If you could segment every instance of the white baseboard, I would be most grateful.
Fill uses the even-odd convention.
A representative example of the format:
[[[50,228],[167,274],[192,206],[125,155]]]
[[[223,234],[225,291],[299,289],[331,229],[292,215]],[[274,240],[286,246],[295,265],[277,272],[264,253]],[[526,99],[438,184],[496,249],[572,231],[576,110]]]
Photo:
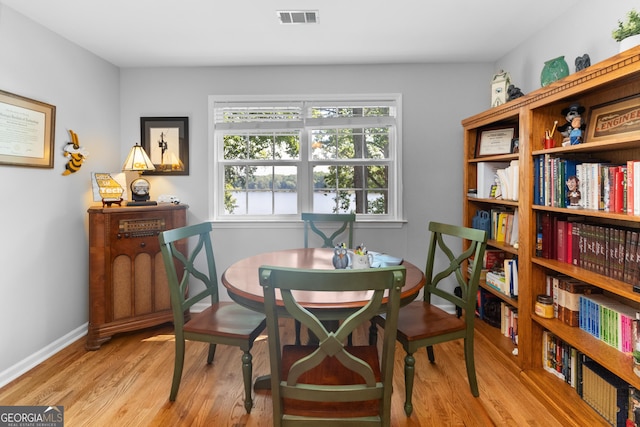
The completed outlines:
[[[61,337],[45,347],[16,364],[1,372],[0,373],[0,387],[4,386],[44,361],[87,334],[88,323],[85,323],[74,330]]]

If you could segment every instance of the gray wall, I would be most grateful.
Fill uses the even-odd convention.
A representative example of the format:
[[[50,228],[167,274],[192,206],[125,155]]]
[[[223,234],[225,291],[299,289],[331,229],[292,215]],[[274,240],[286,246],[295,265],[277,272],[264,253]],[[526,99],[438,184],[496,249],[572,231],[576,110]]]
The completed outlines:
[[[0,386],[15,374],[58,348],[58,342],[86,332],[85,324],[88,318],[87,289],[88,266],[87,233],[87,209],[91,202],[90,189],[90,172],[117,169],[121,159],[119,135],[119,72],[118,68],[56,35],[0,4],[0,89],[56,106],[54,169],[42,169],[0,165],[0,179],[3,205],[0,226],[0,306]],[[89,153],[89,157],[79,171],[69,176],[61,176],[68,159],[62,156],[63,148],[69,140],[69,128],[78,134],[80,143]]]
[[[186,177],[150,177],[153,194],[174,194],[190,206],[189,223],[209,219],[208,200],[210,189],[208,182],[208,95],[368,93],[372,92],[403,93],[403,157],[402,170],[404,189],[405,224],[358,223],[355,232],[356,242],[364,241],[369,249],[397,254],[419,264],[423,264],[426,245],[425,227],[428,220],[460,222],[460,197],[462,152],[460,119],[482,109],[487,89],[487,76],[491,75],[492,67],[487,64],[460,65],[400,65],[371,66],[331,66],[207,68],[124,69],[121,73],[121,140],[126,142],[122,150],[139,136],[139,117],[182,115],[190,117],[190,175]],[[262,223],[249,224],[214,224],[215,243],[220,249],[216,253],[219,270],[223,270],[232,262],[246,255],[282,248],[298,247],[302,239],[301,223]]]
[[[268,94],[396,92],[403,93],[403,164],[405,221],[403,225],[358,224],[356,239],[366,241],[368,248],[385,250],[421,265],[426,251],[425,226],[430,219],[460,223],[462,146],[460,120],[490,106],[489,81],[499,68],[509,71],[515,83],[526,93],[539,87],[539,73],[545,60],[564,54],[571,66],[576,56],[590,52],[593,64],[618,52],[609,35],[619,17],[639,2],[616,0],[580,8],[570,17],[553,17],[538,35],[494,64],[412,64],[357,66],[119,69],[0,4],[0,89],[56,105],[55,169],[0,166],[5,208],[2,215],[0,257],[0,324],[5,325],[0,332],[0,386],[86,332],[87,313],[87,208],[91,205],[90,172],[118,172],[130,147],[139,140],[139,117],[184,115],[190,117],[190,175],[185,177],[151,177],[152,195],[175,194],[190,205],[188,222],[208,220],[208,142],[207,95],[227,94]],[[229,224],[216,224],[215,234],[219,271],[237,259],[264,250],[298,246],[302,237],[300,223],[261,224],[255,223],[240,228]],[[69,139],[68,129],[74,129],[90,156],[78,173],[62,177],[66,160],[61,153]]]

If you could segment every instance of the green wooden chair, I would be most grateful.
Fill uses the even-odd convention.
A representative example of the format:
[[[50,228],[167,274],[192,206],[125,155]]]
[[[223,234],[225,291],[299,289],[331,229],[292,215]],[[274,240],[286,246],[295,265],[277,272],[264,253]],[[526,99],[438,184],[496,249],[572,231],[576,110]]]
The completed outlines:
[[[199,341],[209,343],[208,364],[213,362],[217,344],[236,346],[242,350],[241,362],[244,382],[245,396],[244,407],[249,414],[253,405],[251,392],[252,380],[252,356],[250,352],[255,340],[266,327],[266,320],[264,315],[242,307],[236,303],[219,301],[217,276],[210,234],[212,227],[211,223],[206,222],[196,225],[188,226],[162,232],[159,236],[160,245],[169,284],[175,331],[175,362],[173,380],[170,395],[170,401],[175,401],[181,381],[185,354],[185,340]],[[190,254],[184,254],[177,250],[175,243],[181,239],[195,239],[195,245]],[[189,314],[189,308],[199,302],[209,302],[210,306],[202,312]],[[204,288],[193,295],[189,294],[190,281],[203,283]],[[202,270],[198,267],[197,263],[202,263]]]
[[[315,233],[323,241],[320,247],[327,248],[333,248],[342,242],[336,240],[340,237],[347,237],[345,242],[349,248],[353,249],[353,225],[356,219],[356,214],[335,214],[313,213],[302,213],[301,218],[304,222],[304,248],[314,247],[309,245],[310,236],[310,232]],[[301,326],[300,322],[294,321],[295,333],[295,342],[298,346],[301,342]],[[330,229],[326,226],[332,225]],[[352,339],[350,334],[349,340]],[[326,235],[331,232],[329,236]]]
[[[309,245],[310,235],[310,231],[314,233],[322,239],[322,245],[319,247],[328,248],[333,248],[341,242],[335,240],[339,237],[347,237],[345,242],[349,248],[353,248],[353,225],[356,219],[356,214],[333,214],[311,213],[302,213],[301,218],[304,222],[304,248],[313,247]],[[324,226],[328,224],[332,226],[330,232]],[[328,232],[333,233],[327,236]],[[328,223],[322,225],[320,223]]]
[[[439,343],[463,338],[465,359],[468,379],[471,391],[476,398],[479,394],[474,363],[474,330],[475,308],[478,286],[487,237],[485,231],[463,227],[431,222],[429,226],[431,236],[425,274],[427,280],[422,301],[415,301],[403,307],[399,313],[397,338],[405,350],[405,412],[408,417],[413,411],[412,394],[415,369],[415,360],[413,355],[420,347],[426,347],[430,362],[435,363],[433,345]],[[463,317],[458,317],[455,313],[450,314],[432,304],[431,300],[432,294],[452,303],[463,310]],[[373,318],[373,323],[384,328],[389,322],[381,315]],[[457,255],[450,247],[464,244],[468,246]],[[443,269],[438,271],[435,266],[443,260],[448,260]],[[459,286],[463,292],[461,297],[455,295],[454,290],[455,286]],[[456,282],[442,280],[453,275]],[[465,271],[468,262],[471,266],[470,272]]]
[[[273,407],[273,423],[274,427],[285,426],[389,426],[396,335],[395,330],[402,288],[405,282],[406,271],[403,266],[363,270],[309,270],[264,266],[260,270],[260,282],[264,291],[271,373],[271,387]],[[367,303],[344,320],[336,332],[328,332],[317,315],[324,320],[338,320],[331,312],[319,310],[312,312],[302,307],[296,300],[297,291],[337,292],[368,291],[364,297]],[[385,309],[386,325],[380,358],[376,345],[348,346],[344,340],[352,331]],[[284,315],[297,319],[319,338],[319,346],[286,345],[281,348],[279,317]],[[284,307],[276,305],[276,289],[281,292]],[[389,296],[386,307],[382,307],[386,291]]]

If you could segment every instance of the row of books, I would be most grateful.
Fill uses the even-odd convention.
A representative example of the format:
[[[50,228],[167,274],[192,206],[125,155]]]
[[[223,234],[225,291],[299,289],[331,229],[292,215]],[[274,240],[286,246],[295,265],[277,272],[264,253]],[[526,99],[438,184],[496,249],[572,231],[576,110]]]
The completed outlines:
[[[566,184],[568,177],[576,175],[576,168],[578,161],[570,159],[563,159],[546,154],[534,157],[534,204],[545,206],[563,207],[567,207],[567,186]]]
[[[520,168],[518,160],[513,160],[509,162],[478,162],[476,170],[477,185],[476,192],[478,198],[485,199],[489,199],[518,200],[518,194],[519,190],[518,186],[519,180]]]
[[[579,322],[579,327],[596,338],[624,353],[630,353],[634,350],[638,332],[638,320],[639,310],[605,295],[590,294],[592,295],[580,295]]]
[[[513,344],[517,346],[518,344],[518,313],[517,309],[510,305],[505,302],[501,302],[501,332],[505,337],[510,338]]]
[[[538,238],[536,250],[536,255],[548,259],[553,259],[571,264],[636,286],[640,286],[640,231],[636,229],[631,229],[606,225],[593,224],[582,222],[583,217],[561,217],[545,212],[539,212],[537,216]]]
[[[518,264],[517,257],[510,259],[505,259],[503,262],[503,267],[487,271],[485,278],[486,284],[498,291],[513,298],[517,298],[519,292],[518,269]]]
[[[561,379],[574,388],[580,397],[613,426],[620,427],[638,427],[640,423],[640,396],[638,390],[550,332],[545,330],[543,334],[542,357],[542,365],[545,370]]]
[[[546,275],[546,294],[552,297],[554,317],[566,324],[573,327],[579,327],[580,313],[580,296],[585,295],[602,293],[602,289],[585,283],[565,275]]]
[[[546,154],[534,157],[534,204],[546,206],[563,207],[579,207],[596,210],[634,215],[640,215],[640,160],[630,160],[622,164],[610,164],[605,162],[582,161],[572,158],[559,158]],[[572,206],[569,200],[568,180],[574,176],[577,180],[577,202]]]

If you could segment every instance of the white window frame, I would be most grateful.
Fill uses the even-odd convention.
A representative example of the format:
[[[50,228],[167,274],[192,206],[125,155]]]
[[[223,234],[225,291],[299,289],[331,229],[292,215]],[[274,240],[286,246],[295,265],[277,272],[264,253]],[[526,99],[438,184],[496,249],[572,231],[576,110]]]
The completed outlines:
[[[208,100],[209,108],[208,122],[209,134],[209,217],[216,221],[234,222],[283,221],[299,220],[300,212],[312,211],[313,193],[307,190],[311,189],[313,178],[313,166],[324,161],[315,161],[309,157],[309,131],[302,131],[300,142],[300,160],[294,161],[301,166],[298,173],[298,214],[276,215],[235,215],[225,214],[224,205],[224,176],[223,145],[218,143],[217,135],[220,131],[216,129],[215,118],[216,107],[221,104],[254,102],[264,104],[313,102],[314,107],[322,104],[331,105],[346,103],[353,105],[360,103],[369,105],[377,101],[395,104],[396,114],[393,126],[395,130],[389,139],[388,214],[358,214],[358,220],[387,221],[402,221],[403,216],[402,200],[402,95],[397,93],[377,94],[300,95],[210,95]],[[332,164],[348,164],[357,161],[347,159],[343,162],[332,162]],[[310,123],[316,119],[305,119]],[[387,122],[388,118],[379,118]]]

